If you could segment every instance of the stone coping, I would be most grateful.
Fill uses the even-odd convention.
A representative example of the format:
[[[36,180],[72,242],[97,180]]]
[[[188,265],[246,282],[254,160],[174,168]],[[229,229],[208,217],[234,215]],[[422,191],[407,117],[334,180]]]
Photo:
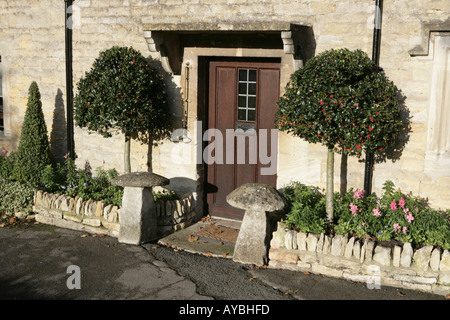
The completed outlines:
[[[144,24],[142,29],[150,31],[184,31],[191,32],[198,31],[196,32],[213,31],[289,31],[291,28],[291,23],[283,21],[267,21],[259,22],[255,21],[236,24],[237,23],[223,22],[214,22],[210,23],[206,22],[188,23],[158,23]]]
[[[372,240],[339,235],[332,237],[322,234],[316,234],[300,232],[288,229],[284,222],[278,222],[277,230],[273,234],[269,251],[269,267],[274,268],[308,272],[360,282],[366,282],[369,288],[379,288],[383,285],[422,291],[445,296],[450,293],[450,251],[431,246],[425,246],[415,250],[409,242],[402,245],[396,245],[392,248],[383,246]]]

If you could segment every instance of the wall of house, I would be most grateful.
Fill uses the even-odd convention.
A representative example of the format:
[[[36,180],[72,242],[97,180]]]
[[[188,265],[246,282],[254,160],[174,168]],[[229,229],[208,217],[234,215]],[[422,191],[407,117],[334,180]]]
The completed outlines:
[[[303,1],[275,0],[114,0],[106,1],[76,0],[73,35],[74,84],[88,70],[99,52],[114,45],[131,46],[159,61],[159,53],[150,51],[143,33],[151,24],[206,23],[220,25],[226,30],[237,24],[252,22],[286,21],[312,27],[316,54],[331,48],[361,49],[371,56],[372,48],[374,9],[374,1],[340,0],[307,0]],[[445,60],[447,49],[434,50],[435,43],[441,46],[448,42],[441,40],[449,31],[428,37],[429,25],[448,22],[449,10],[447,0],[416,0],[406,1],[395,0],[384,2],[380,64],[406,97],[405,105],[409,110],[411,128],[406,145],[394,161],[388,160],[375,166],[373,188],[378,194],[385,179],[391,179],[403,190],[429,198],[434,207],[450,207],[450,172],[445,165],[448,161],[447,142],[440,142],[437,149],[426,147],[432,137],[430,129],[435,127],[435,119],[441,119],[442,106],[435,102],[444,87],[437,92],[433,81],[441,81],[437,73],[440,63]],[[65,124],[64,1],[44,0],[36,2],[7,0],[0,3],[0,12],[3,17],[0,21],[0,52],[3,68],[3,87],[6,110],[5,135],[0,142],[0,146],[13,149],[17,146],[26,105],[28,87],[34,79],[40,87],[49,132],[55,143],[54,151],[61,157],[65,152]],[[300,139],[279,133],[278,188],[292,180],[325,187],[326,150],[318,145],[309,145]],[[200,174],[198,166],[175,163],[169,159],[180,145],[167,141],[156,141],[151,147],[132,142],[132,171],[146,171],[150,167],[157,173],[170,178],[180,178],[175,187],[185,192],[202,192],[197,186]],[[83,166],[87,161],[91,167],[117,168],[120,172],[123,167],[123,136],[116,136],[108,140],[75,127],[75,145],[78,165]],[[184,73],[166,78],[171,94],[171,113],[178,118],[182,112],[182,98],[186,95]],[[346,187],[363,188],[364,164],[355,159],[347,159]],[[335,189],[340,190],[344,182],[340,180],[341,160],[337,157],[335,163]],[[190,128],[194,126],[196,106],[191,105]],[[181,148],[196,151],[195,141]],[[418,55],[411,55],[410,50],[417,52],[417,48],[426,48]]]

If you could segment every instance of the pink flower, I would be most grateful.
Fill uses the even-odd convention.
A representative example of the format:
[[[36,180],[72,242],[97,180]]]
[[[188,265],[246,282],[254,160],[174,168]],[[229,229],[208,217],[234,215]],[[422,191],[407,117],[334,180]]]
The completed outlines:
[[[63,156],[65,157],[63,158],[67,159],[68,158],[68,154],[67,154]]]
[[[8,152],[6,149],[2,149],[2,153],[6,155]]]
[[[414,219],[413,215],[410,213],[406,216],[406,220],[407,219],[410,224]]]
[[[403,232],[405,235],[408,229],[406,226],[404,226],[402,232],[403,230]]]
[[[390,205],[391,209],[393,210],[397,210],[397,205],[395,201],[392,201]]]
[[[400,225],[398,223],[394,223],[393,226],[395,231],[398,231],[400,229]]]
[[[352,196],[356,199],[362,199],[364,197],[365,191],[366,190],[361,190],[357,189],[354,193],[354,196]]]
[[[399,201],[400,208],[401,206],[403,209],[406,203],[404,199],[402,197]]]
[[[350,203],[350,210],[355,217],[357,215],[356,212],[358,209],[357,205],[355,205],[352,203]]]
[[[378,209],[380,208],[374,208],[373,211],[373,215],[376,216],[380,216],[381,214],[380,210]]]
[[[365,226],[365,222],[362,222],[362,226]]]

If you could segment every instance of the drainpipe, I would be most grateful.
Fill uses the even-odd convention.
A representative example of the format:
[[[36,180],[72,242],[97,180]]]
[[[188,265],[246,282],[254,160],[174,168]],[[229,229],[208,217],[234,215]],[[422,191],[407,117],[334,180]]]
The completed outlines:
[[[379,69],[380,45],[382,17],[382,10],[383,0],[375,0],[375,9],[374,30],[373,37],[372,60]],[[364,188],[366,197],[372,193],[372,178],[374,162],[374,154],[371,152],[366,152],[365,169]]]
[[[67,152],[70,158],[74,161],[75,156],[74,152],[73,113],[73,86],[72,63],[72,10],[73,0],[65,0],[65,52],[66,74],[66,117],[67,125]]]

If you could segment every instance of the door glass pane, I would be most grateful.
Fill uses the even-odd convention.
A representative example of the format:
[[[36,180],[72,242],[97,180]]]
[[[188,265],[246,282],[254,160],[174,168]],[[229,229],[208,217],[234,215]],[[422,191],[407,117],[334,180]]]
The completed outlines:
[[[247,81],[247,69],[240,69],[239,72],[239,81]]]
[[[238,100],[238,108],[246,108],[247,106],[247,99],[246,95],[239,95]]]
[[[238,121],[247,121],[247,118],[246,109],[238,109]]]
[[[249,109],[248,112],[248,121],[255,121],[255,110],[253,110]]]
[[[251,81],[255,81],[256,83],[256,70],[249,70],[249,79],[247,80]]]
[[[249,96],[248,99],[247,108],[256,108],[256,97]]]
[[[256,83],[249,83],[248,86],[248,94],[255,95],[256,93]]]
[[[247,83],[239,83],[239,89],[238,93],[241,94],[245,94],[243,95],[247,94]]]
[[[256,106],[257,84],[257,69],[239,69],[238,78],[239,76],[238,87],[238,121],[247,121],[252,122],[256,121]]]

